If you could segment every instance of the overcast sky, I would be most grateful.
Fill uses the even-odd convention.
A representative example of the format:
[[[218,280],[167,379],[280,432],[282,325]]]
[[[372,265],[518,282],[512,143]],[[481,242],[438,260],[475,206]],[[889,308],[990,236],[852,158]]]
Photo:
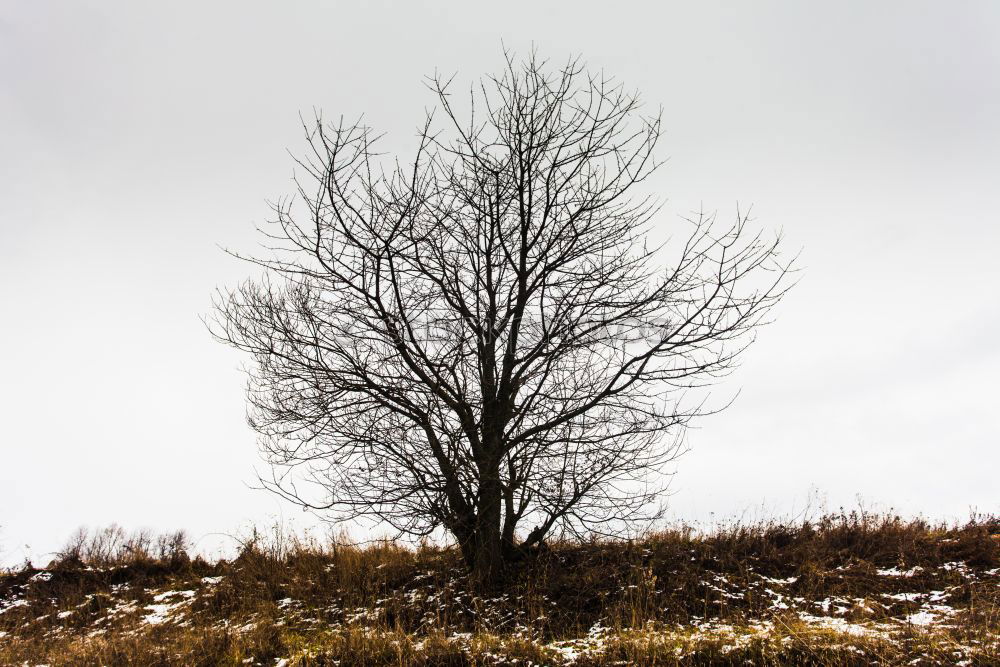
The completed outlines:
[[[1000,415],[998,400],[1000,317],[1000,2],[494,2],[182,2],[3,0],[0,16],[0,562],[17,563],[29,555],[42,565],[79,525],[187,529],[203,546],[251,521],[310,520],[265,492],[249,489],[259,458],[245,415],[240,356],[212,340],[202,324],[214,287],[234,284],[250,272],[218,247],[253,248],[253,225],[267,218],[266,201],[291,193],[292,153],[305,147],[297,115],[319,107],[328,115],[365,116],[388,134],[385,148],[408,147],[430,98],[421,79],[438,68],[465,83],[502,66],[502,45],[522,53],[533,45],[555,61],[577,53],[664,108],[663,168],[654,184],[668,201],[659,224],[664,235],[701,204],[723,216],[751,203],[758,226],[783,229],[790,247],[802,248],[803,277],[718,396],[742,392],[731,410],[701,422],[673,481],[672,516],[693,521],[798,512],[815,492],[832,508],[865,506],[949,519],[964,519],[971,510],[999,513]]]

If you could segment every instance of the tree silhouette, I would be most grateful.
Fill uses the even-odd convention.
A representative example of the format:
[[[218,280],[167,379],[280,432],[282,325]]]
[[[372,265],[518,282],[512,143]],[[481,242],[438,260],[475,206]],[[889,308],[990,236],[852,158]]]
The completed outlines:
[[[779,240],[748,232],[746,215],[721,228],[710,215],[693,216],[671,261],[661,260],[664,248],[647,248],[645,236],[658,211],[656,199],[634,193],[657,166],[653,153],[661,132],[660,116],[643,117],[637,95],[604,77],[588,74],[577,59],[555,69],[533,55],[521,63],[508,56],[505,70],[472,88],[467,109],[459,111],[444,78],[429,78],[438,108],[427,116],[413,160],[386,164],[376,152],[377,137],[362,123],[305,123],[310,148],[295,198],[274,205],[275,217],[265,229],[269,253],[248,259],[264,269],[262,277],[218,296],[214,335],[251,355],[250,418],[274,473],[264,484],[288,498],[343,518],[375,517],[408,534],[424,535],[442,526],[453,535],[467,564],[481,582],[496,582],[508,565],[552,534],[613,533],[656,514],[664,464],[677,456],[685,423],[703,410],[685,404],[685,389],[704,385],[728,371],[788,286],[789,263],[779,259]]]

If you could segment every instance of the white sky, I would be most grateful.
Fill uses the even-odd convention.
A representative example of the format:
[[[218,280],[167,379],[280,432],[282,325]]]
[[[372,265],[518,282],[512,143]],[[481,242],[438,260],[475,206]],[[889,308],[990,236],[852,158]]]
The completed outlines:
[[[743,391],[730,411],[702,422],[674,478],[673,516],[690,520],[785,514],[801,509],[814,489],[834,508],[859,504],[940,518],[965,518],[971,509],[1000,513],[995,472],[1000,466],[998,399],[1000,248],[1000,4],[993,2],[687,2],[177,2],[4,0],[0,13],[0,562],[15,563],[29,555],[42,564],[78,525],[188,529],[204,545],[248,522],[303,516],[264,492],[249,489],[258,460],[252,432],[245,426],[241,357],[211,340],[200,321],[214,287],[237,282],[249,269],[223,255],[217,245],[251,248],[254,224],[268,217],[265,200],[291,193],[291,152],[303,149],[298,112],[359,115],[389,133],[386,148],[408,146],[429,98],[420,79],[438,68],[465,82],[502,66],[501,43],[522,53],[533,43],[555,61],[580,52],[593,69],[603,68],[665,109],[664,167],[657,184],[668,201],[662,229],[702,203],[724,215],[752,203],[758,225],[784,229],[790,246],[803,247],[804,277],[719,396]]]

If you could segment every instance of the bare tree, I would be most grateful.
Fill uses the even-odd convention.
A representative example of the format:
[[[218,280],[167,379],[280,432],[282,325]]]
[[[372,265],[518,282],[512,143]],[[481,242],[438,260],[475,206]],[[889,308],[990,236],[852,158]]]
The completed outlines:
[[[438,105],[422,126],[413,161],[382,167],[372,130],[360,123],[304,123],[310,147],[296,198],[274,205],[275,217],[267,229],[269,256],[248,258],[264,269],[262,278],[220,295],[213,330],[220,339],[252,355],[250,420],[273,467],[267,486],[298,503],[344,518],[375,517],[408,534],[423,535],[442,526],[454,536],[468,565],[482,582],[496,581],[507,565],[555,531],[577,533],[620,530],[655,511],[665,463],[678,454],[684,425],[702,410],[684,404],[684,392],[725,374],[786,288],[789,265],[778,258],[778,240],[750,234],[744,216],[722,229],[708,216],[695,217],[669,264],[659,262],[663,248],[648,248],[644,239],[659,206],[634,191],[657,167],[653,152],[661,131],[660,118],[642,116],[638,97],[607,78],[587,74],[577,59],[555,69],[533,56],[521,63],[509,57],[503,74],[486,78],[470,91],[468,108],[460,110],[440,76],[428,80]]]

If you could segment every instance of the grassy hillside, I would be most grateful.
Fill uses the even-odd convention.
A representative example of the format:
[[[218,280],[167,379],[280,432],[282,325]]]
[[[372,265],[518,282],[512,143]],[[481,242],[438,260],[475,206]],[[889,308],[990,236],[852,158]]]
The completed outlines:
[[[290,539],[252,539],[235,560],[212,563],[187,557],[181,536],[157,541],[111,531],[79,537],[46,569],[26,568],[0,575],[0,664],[325,665],[412,665],[811,664],[818,665],[925,664],[1000,665],[1000,519],[982,517],[962,526],[933,526],[923,522],[851,513],[804,524],[737,526],[704,536],[681,529],[660,533],[636,542],[555,543],[513,575],[505,591],[480,595],[471,589],[454,550],[426,547],[414,550],[387,543],[363,548]]]

